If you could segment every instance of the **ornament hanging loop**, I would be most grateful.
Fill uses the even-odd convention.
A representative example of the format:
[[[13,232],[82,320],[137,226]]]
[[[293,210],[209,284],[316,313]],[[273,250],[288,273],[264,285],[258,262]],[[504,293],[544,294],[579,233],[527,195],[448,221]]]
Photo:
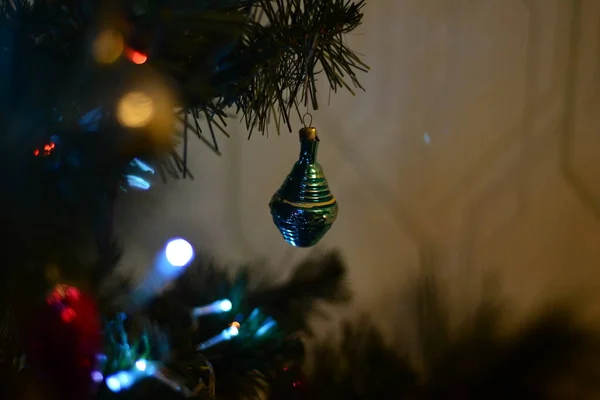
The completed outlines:
[[[302,121],[305,129],[312,126],[313,118],[312,114],[308,112],[304,114],[304,116],[302,117]],[[307,125],[307,119],[309,119],[309,123]]]

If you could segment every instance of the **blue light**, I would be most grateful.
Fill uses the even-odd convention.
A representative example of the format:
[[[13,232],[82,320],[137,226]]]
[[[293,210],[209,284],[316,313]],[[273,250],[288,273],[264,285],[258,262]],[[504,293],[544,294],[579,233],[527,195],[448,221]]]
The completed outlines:
[[[135,364],[135,366],[139,371],[143,372],[146,371],[147,365],[147,361],[143,359],[139,359]]]
[[[146,180],[140,177],[133,175],[126,175],[127,182],[130,187],[135,189],[144,190],[148,190],[151,186],[151,184]]]
[[[143,161],[137,158],[134,158],[130,163],[130,165],[140,168],[143,172],[150,172],[148,173],[153,174],[156,172],[153,168]]]
[[[232,308],[232,304],[230,300],[226,299],[225,299],[221,301],[220,300],[219,307],[222,312],[227,312],[231,310]]]
[[[248,316],[248,320],[253,320],[257,317],[259,313],[259,309],[257,308],[255,308],[251,313],[249,317]]]
[[[227,330],[223,331],[223,334],[225,338],[227,340],[238,335],[239,334],[239,330],[236,326],[232,325]]]
[[[79,120],[79,124],[84,130],[88,132],[97,131],[99,126],[99,123],[102,117],[102,108],[100,107],[91,111],[86,114]]]
[[[155,364],[144,359],[140,359],[135,362],[134,367],[127,371],[122,371],[110,376],[106,380],[106,385],[111,391],[116,393],[128,389],[140,380],[153,375],[156,370]]]
[[[197,350],[204,350],[213,346],[223,341],[229,340],[233,337],[237,336],[239,333],[239,328],[235,325],[233,325],[228,328],[224,330],[219,334],[201,343],[197,346]]]
[[[102,374],[98,371],[92,371],[91,376],[92,380],[96,383],[101,383],[104,378]]]
[[[192,318],[196,318],[205,315],[215,313],[221,313],[230,311],[232,309],[232,305],[231,301],[227,299],[219,300],[204,306],[193,308],[191,312]]]
[[[190,243],[183,239],[178,238],[172,240],[168,242],[165,252],[167,260],[172,266],[177,267],[182,267],[186,265],[193,259],[194,255],[193,248]]]
[[[270,318],[268,318],[262,326],[256,331],[255,336],[262,336],[265,334],[272,328],[276,325],[276,321]]]
[[[121,387],[121,388],[126,389],[130,387],[134,382],[130,373],[125,371],[124,371],[117,373],[116,377]]]
[[[106,378],[106,384],[109,389],[113,392],[116,393],[120,392],[122,388],[120,383],[118,379],[114,376],[113,376]]]

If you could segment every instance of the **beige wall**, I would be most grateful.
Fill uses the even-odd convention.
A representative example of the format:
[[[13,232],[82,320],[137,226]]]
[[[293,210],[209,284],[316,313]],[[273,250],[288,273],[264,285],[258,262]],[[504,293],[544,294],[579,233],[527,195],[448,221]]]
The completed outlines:
[[[504,291],[522,307],[534,304],[548,291],[585,293],[600,288],[600,0],[369,0],[363,27],[348,40],[373,69],[362,79],[367,91],[354,97],[343,93],[332,97],[331,106],[326,106],[327,92],[322,93],[324,107],[313,115],[321,137],[320,160],[341,206],[338,222],[316,249],[339,247],[348,259],[352,284],[362,307],[372,306],[383,319],[391,310],[387,305],[413,271],[431,260],[459,297],[477,287],[484,271],[494,271],[503,284]],[[141,266],[150,262],[150,256],[169,235],[185,235],[200,247],[227,263],[265,257],[275,270],[287,270],[291,262],[307,255],[312,251],[290,248],[272,225],[267,204],[298,155],[297,133],[247,139],[242,127],[232,139],[220,139],[223,155],[219,158],[197,142],[191,163],[196,181],[168,184],[169,193],[155,191],[150,202],[129,217],[137,221],[136,230],[128,234],[126,264]]]

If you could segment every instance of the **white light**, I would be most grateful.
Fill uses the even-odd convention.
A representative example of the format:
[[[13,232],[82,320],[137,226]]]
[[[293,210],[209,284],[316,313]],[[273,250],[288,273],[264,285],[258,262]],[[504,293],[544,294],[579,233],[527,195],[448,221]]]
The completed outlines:
[[[165,251],[167,260],[172,266],[177,267],[182,267],[189,263],[194,256],[194,252],[192,247],[190,243],[183,239],[179,238],[171,240],[167,245]]]
[[[121,372],[120,372],[115,376],[119,383],[121,388],[127,389],[128,388],[134,383],[134,380],[129,372],[123,371]]]
[[[135,366],[138,370],[143,372],[146,371],[147,365],[147,364],[146,360],[140,359],[135,364]]]
[[[224,330],[219,334],[209,339],[202,343],[197,346],[197,350],[204,350],[213,346],[223,341],[229,340],[233,337],[237,336],[239,333],[239,329],[234,324],[228,328]]]
[[[232,305],[231,300],[225,299],[223,300],[218,300],[210,304],[200,307],[193,308],[191,314],[192,314],[192,318],[196,318],[201,316],[210,314],[215,313],[221,313],[230,311],[232,309]]]
[[[220,302],[219,307],[222,312],[227,312],[231,310],[232,308],[232,304],[230,300],[226,299],[221,301]]]
[[[229,339],[238,335],[239,333],[239,329],[235,326],[230,326],[225,332],[224,330],[225,338],[228,339]]]
[[[140,359],[135,362],[134,367],[127,371],[122,371],[110,376],[106,380],[106,385],[111,391],[116,393],[129,388],[140,380],[153,375],[156,370],[155,364],[144,359]]]
[[[120,392],[122,388],[120,383],[118,379],[116,377],[112,376],[106,379],[106,384],[109,389],[113,392],[116,393]]]

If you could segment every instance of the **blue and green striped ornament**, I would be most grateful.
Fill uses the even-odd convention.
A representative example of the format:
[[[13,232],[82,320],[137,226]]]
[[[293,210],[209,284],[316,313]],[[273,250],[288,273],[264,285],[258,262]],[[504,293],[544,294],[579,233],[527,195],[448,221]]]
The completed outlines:
[[[286,241],[296,247],[311,247],[318,243],[330,229],[337,217],[338,211],[338,204],[329,187],[321,166],[317,161],[317,153],[319,142],[316,127],[304,127],[299,133],[301,148],[299,159],[294,165],[281,187],[273,196],[269,205],[274,222]]]

